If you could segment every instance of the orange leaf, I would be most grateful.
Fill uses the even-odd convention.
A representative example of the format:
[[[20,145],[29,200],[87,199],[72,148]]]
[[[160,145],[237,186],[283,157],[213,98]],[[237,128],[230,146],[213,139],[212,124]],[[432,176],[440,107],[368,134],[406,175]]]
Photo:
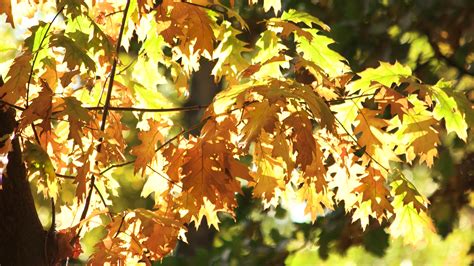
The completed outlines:
[[[134,166],[134,173],[137,173],[141,168],[142,172],[144,176],[147,165],[154,159],[156,153],[155,149],[158,142],[163,142],[165,137],[161,134],[160,130],[162,130],[164,125],[162,122],[158,122],[152,119],[148,119],[149,130],[145,131],[140,131],[138,134],[138,139],[142,142],[137,146],[133,147],[130,153],[133,155],[137,156]]]

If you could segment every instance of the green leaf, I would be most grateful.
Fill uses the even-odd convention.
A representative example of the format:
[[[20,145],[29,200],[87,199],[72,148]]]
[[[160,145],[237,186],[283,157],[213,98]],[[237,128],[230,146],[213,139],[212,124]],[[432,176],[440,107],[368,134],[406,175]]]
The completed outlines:
[[[2,36],[2,40],[0,43],[0,73],[4,78],[8,68],[9,64],[3,64],[3,63],[14,59],[21,42],[18,40],[13,28],[10,23],[5,23],[4,17],[0,17],[0,36]]]
[[[257,53],[252,59],[252,64],[261,63],[269,60],[280,53],[288,47],[282,44],[280,39],[274,31],[270,30],[267,30],[262,33],[260,37],[257,41],[255,45],[258,48]]]
[[[174,106],[172,102],[157,89],[152,87],[148,89],[138,83],[133,83],[133,90],[137,99],[140,104],[139,107],[152,108],[169,108]]]
[[[322,35],[316,34],[319,32],[315,29],[308,29],[304,31],[311,33],[313,39],[309,40],[304,36],[300,35],[296,32],[295,37],[297,44],[296,48],[297,52],[302,54],[303,58],[313,62],[325,72],[328,76],[332,78],[340,76],[346,73],[350,70],[348,66],[343,62],[347,60],[336,52],[331,49],[327,46],[335,42],[330,38]]]
[[[214,75],[218,81],[224,76],[230,77],[234,77],[240,72],[249,66],[248,61],[244,58],[242,54],[250,50],[245,46],[248,44],[240,40],[236,37],[242,32],[233,28],[230,22],[224,21],[221,26],[219,34],[220,35],[216,38],[221,40],[218,46],[213,52],[213,59],[218,59],[212,71],[212,75]]]
[[[156,64],[161,61],[164,56],[163,50],[162,50],[167,44],[164,39],[163,35],[159,34],[156,34],[159,32],[157,28],[158,23],[157,25],[156,21],[152,20],[150,23],[150,29],[147,34],[146,37],[145,41],[143,42],[142,51],[145,51],[149,58]]]
[[[44,38],[43,45],[43,47],[49,43],[49,39],[50,37],[47,33],[47,29],[48,25],[44,22],[40,22],[39,25],[34,26],[29,29],[32,33],[29,37],[25,39],[25,43],[31,52],[34,53],[40,48],[40,44],[43,38]]]
[[[284,53],[287,47],[281,43],[281,40],[274,31],[268,30],[263,32],[259,38],[256,43],[257,50],[257,54],[252,58],[252,65],[258,65],[258,70],[254,75],[254,79],[259,80],[263,78],[269,77],[278,78],[283,78],[283,74],[280,69],[288,69],[290,66],[289,62],[290,58],[286,58],[282,56],[281,60],[275,60],[275,58]]]
[[[404,205],[410,205],[414,207],[419,212],[427,210],[428,200],[422,195],[418,191],[414,185],[408,180],[406,178],[400,171],[394,178],[395,179],[390,185],[392,189],[392,194],[396,197],[400,197]]]
[[[28,48],[29,52],[33,54],[37,53],[36,58],[36,62],[40,62],[48,57],[49,52],[47,48],[49,47],[51,36],[47,31],[48,25],[44,22],[40,21],[38,25],[34,26],[29,29],[32,33],[26,40],[25,38],[25,43]],[[37,63],[35,67],[40,67]],[[40,46],[41,43],[41,48]]]
[[[73,39],[78,42],[87,43],[88,48],[95,53],[103,52],[102,56],[104,56],[106,60],[111,61],[112,55],[116,52],[112,44],[109,36],[103,32],[101,28],[88,16],[81,15],[70,19],[66,26],[65,34]]]
[[[454,92],[452,90],[452,83],[440,80],[437,84],[431,87],[430,91],[436,103],[433,112],[434,117],[438,120],[444,119],[446,127],[448,133],[452,132],[456,133],[458,137],[467,142],[467,132],[468,126],[466,120],[466,113],[468,113],[472,120],[472,109],[466,108],[466,104],[463,99],[464,97],[456,96],[458,97],[453,97]],[[460,106],[459,101],[463,107],[463,109],[461,112]]]
[[[360,94],[365,94],[374,92],[380,85],[379,84],[390,88],[393,83],[399,85],[402,78],[406,78],[412,75],[412,71],[408,66],[404,66],[397,62],[392,65],[381,61],[379,67],[375,68],[369,68],[359,73],[360,79],[350,83],[347,87],[350,93],[354,93],[360,90]],[[373,82],[379,83],[372,86]]]
[[[76,38],[74,40],[66,36],[62,33],[54,34],[51,41],[51,45],[57,47],[61,47],[65,48],[65,52],[63,61],[67,63],[68,68],[72,70],[84,64],[86,68],[90,71],[94,72],[96,70],[95,63],[89,56],[81,43],[86,39],[87,34],[80,32],[76,32],[72,34],[74,34]]]
[[[84,8],[88,9],[88,7],[86,3],[82,0],[56,0],[57,11],[64,7],[64,10],[67,15],[71,15],[72,18],[74,18],[81,15],[82,13],[81,7],[86,7]]]
[[[312,24],[315,24],[319,26],[323,29],[327,31],[330,31],[330,27],[323,22],[317,18],[305,12],[294,10],[296,9],[291,9],[288,11],[283,12],[282,16],[281,17],[282,20],[290,21],[296,23],[303,23],[309,27],[312,27]]]
[[[428,216],[424,211],[418,212],[412,203],[405,205],[403,201],[403,196],[400,195],[395,197],[392,203],[394,207],[395,218],[390,226],[389,231],[391,236],[396,238],[401,236],[406,244],[418,244],[423,241],[427,239],[429,236],[434,234],[435,230],[431,220]]]
[[[40,146],[36,144],[32,143],[28,141],[25,145],[24,158],[27,164],[30,174],[38,173],[38,190],[42,190],[44,195],[47,197],[50,197],[56,200],[58,195],[59,189],[58,182],[53,165],[47,152]]]
[[[159,71],[157,62],[150,58],[144,55],[140,55],[136,60],[134,64],[131,69],[132,69],[131,76],[134,82],[141,84],[143,87],[151,89],[155,88],[159,85],[167,84],[168,82],[165,75]]]

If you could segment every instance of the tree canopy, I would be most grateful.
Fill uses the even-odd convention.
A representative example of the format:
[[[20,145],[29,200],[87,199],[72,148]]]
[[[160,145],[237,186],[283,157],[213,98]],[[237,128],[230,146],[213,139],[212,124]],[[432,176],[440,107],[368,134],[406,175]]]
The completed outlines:
[[[80,257],[93,264],[151,262],[161,260],[172,253],[179,241],[187,242],[187,231],[204,223],[219,230],[222,220],[240,221],[237,209],[242,207],[242,197],[257,202],[262,213],[303,204],[303,214],[310,224],[318,224],[321,218],[345,216],[362,230],[371,230],[375,224],[383,225],[390,237],[409,245],[420,245],[437,232],[430,214],[430,202],[407,169],[421,165],[435,169],[449,141],[465,147],[470,145],[473,116],[472,104],[465,92],[457,89],[458,82],[431,76],[427,82],[416,76],[417,67],[427,52],[419,47],[418,57],[404,62],[379,59],[369,67],[354,61],[354,51],[338,52],[336,48],[348,43],[336,43],[331,24],[302,8],[277,0],[224,1],[202,0],[176,1],[171,0],[81,1],[49,1],[0,1],[0,28],[3,38],[0,44],[0,122],[0,196],[1,214],[6,224],[21,218],[14,210],[12,195],[16,192],[26,213],[47,213],[48,224],[35,223],[40,226],[38,258],[46,265]],[[428,39],[419,39],[450,66],[467,75],[471,72],[442,52],[446,47]],[[197,73],[207,68],[208,77],[219,93],[198,91],[195,87]],[[141,180],[137,193],[125,193],[120,178],[137,178]],[[211,93],[211,101],[185,104],[196,92]],[[116,201],[124,195],[144,198],[143,204],[122,205]],[[92,232],[97,232],[93,246],[84,253],[85,237]],[[190,124],[182,120],[192,111],[200,117]],[[28,180],[37,205],[31,201],[30,188],[14,180]],[[251,13],[262,15],[250,20]],[[0,253],[8,261],[10,254]]]

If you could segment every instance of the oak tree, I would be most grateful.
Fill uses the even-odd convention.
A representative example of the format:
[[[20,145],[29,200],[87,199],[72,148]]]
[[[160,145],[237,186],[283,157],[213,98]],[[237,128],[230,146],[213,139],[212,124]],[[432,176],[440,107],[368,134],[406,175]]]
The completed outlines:
[[[429,202],[399,169],[401,165],[424,164],[431,167],[438,154],[441,132],[451,133],[466,142],[473,116],[471,104],[463,94],[453,91],[451,82],[445,80],[429,85],[416,78],[409,67],[396,62],[380,62],[378,66],[355,73],[345,58],[331,48],[330,27],[316,17],[295,9],[283,10],[280,0],[246,1],[180,0],[58,1],[24,1],[11,6],[10,1],[0,1],[0,20],[9,35],[17,34],[15,41],[2,43],[2,61],[9,64],[0,86],[0,264],[53,264],[81,255],[80,241],[84,234],[98,227],[104,228],[105,234],[95,247],[89,263],[150,262],[161,259],[172,252],[178,240],[185,241],[188,225],[199,226],[203,220],[218,230],[221,215],[235,216],[238,195],[244,187],[252,188],[252,196],[263,203],[262,209],[277,206],[283,197],[293,195],[306,204],[305,211],[313,222],[342,202],[346,212],[365,229],[371,221],[390,222],[390,234],[412,244],[423,240],[424,233],[435,230],[427,213]],[[114,211],[110,197],[117,195],[117,183],[111,173],[127,167],[146,181],[140,196],[153,196],[153,207]],[[181,106],[192,90],[189,79],[205,61],[213,62],[211,76],[222,88],[209,105]],[[249,27],[235,6],[262,5],[267,15],[261,22],[265,27],[255,40],[248,38]],[[49,200],[52,208],[51,227],[44,230],[35,208],[32,191]],[[186,127],[179,120],[184,112],[202,111],[199,123]],[[51,14],[32,26],[27,21],[41,13]],[[17,17],[14,8],[25,11]],[[66,195],[72,186],[75,195]]]

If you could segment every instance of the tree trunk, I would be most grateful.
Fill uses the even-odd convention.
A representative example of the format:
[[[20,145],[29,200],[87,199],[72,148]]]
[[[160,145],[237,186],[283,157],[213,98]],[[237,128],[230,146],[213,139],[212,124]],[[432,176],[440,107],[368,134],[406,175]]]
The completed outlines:
[[[37,214],[29,184],[26,174],[26,169],[22,159],[22,155],[18,136],[12,140],[12,149],[8,154],[8,163],[2,177],[3,188],[0,192],[0,265],[47,265],[45,253],[45,242],[46,233],[43,228]],[[10,108],[5,111],[4,107],[0,106],[0,137],[13,132],[16,126],[15,115],[15,110]],[[0,146],[5,144],[0,141]]]
[[[221,89],[220,84],[216,84],[211,73],[215,63],[209,61],[201,58],[200,65],[200,69],[192,75],[191,84],[190,96],[185,106],[202,105],[207,105],[211,103],[214,97]],[[188,225],[187,237],[189,244],[182,242],[180,242],[176,252],[176,256],[180,256],[186,258],[196,255],[198,249],[210,250],[211,249],[216,230],[208,227],[206,221],[203,222],[197,231],[194,224]],[[202,116],[204,111],[203,110],[196,112],[187,112],[185,118],[185,122],[189,127],[197,124]],[[191,133],[195,135],[199,134],[200,129],[194,129]]]

